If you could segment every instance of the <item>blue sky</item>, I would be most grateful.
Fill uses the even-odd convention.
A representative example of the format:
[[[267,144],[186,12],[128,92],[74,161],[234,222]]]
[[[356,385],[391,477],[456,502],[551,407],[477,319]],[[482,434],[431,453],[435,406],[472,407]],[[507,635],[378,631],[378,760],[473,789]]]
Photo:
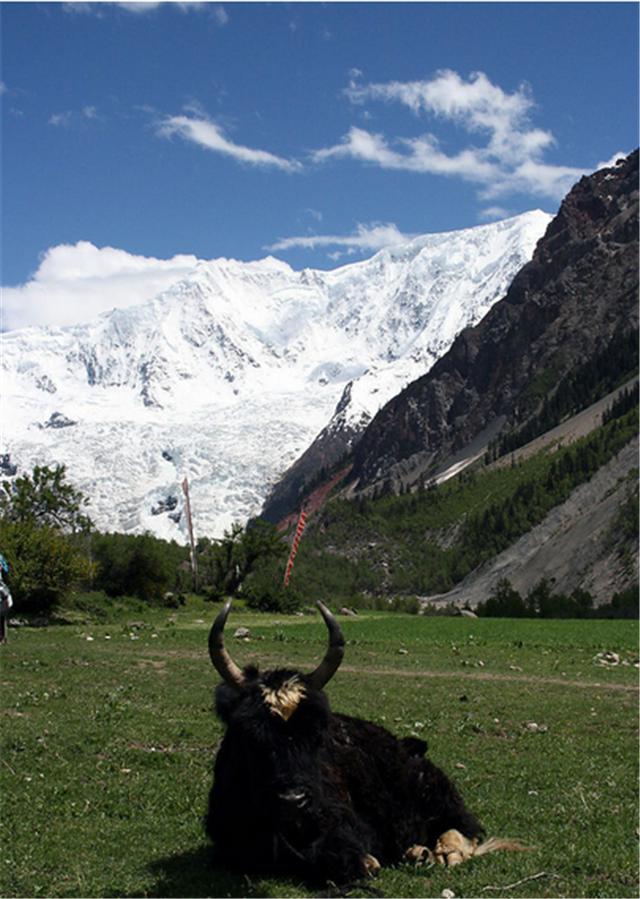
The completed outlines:
[[[334,267],[414,234],[463,228],[538,207],[554,213],[567,189],[582,174],[637,146],[638,27],[636,3],[354,3],[249,4],[6,3],[2,5],[3,285],[13,285],[5,328],[50,320],[37,310],[50,279],[115,277],[159,270],[164,259],[181,271],[195,258],[233,257],[250,261],[271,252],[296,267]]]

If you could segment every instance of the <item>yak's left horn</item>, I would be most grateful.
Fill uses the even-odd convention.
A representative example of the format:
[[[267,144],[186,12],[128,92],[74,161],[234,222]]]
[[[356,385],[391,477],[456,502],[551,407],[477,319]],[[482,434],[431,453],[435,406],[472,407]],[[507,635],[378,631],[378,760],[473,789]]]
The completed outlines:
[[[320,664],[308,678],[315,689],[322,689],[334,675],[343,660],[345,642],[340,628],[333,615],[322,602],[317,601],[317,605],[329,632],[329,644],[324,657]]]
[[[224,646],[223,632],[231,606],[231,601],[228,601],[216,618],[211,628],[208,642],[211,661],[223,680],[232,686],[243,687],[245,679],[242,671],[232,659]]]

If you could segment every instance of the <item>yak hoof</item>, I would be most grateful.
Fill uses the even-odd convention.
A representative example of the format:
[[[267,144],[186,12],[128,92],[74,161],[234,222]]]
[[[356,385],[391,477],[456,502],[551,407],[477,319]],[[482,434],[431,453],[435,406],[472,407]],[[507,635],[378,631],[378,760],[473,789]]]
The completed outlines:
[[[442,834],[436,842],[434,852],[435,860],[438,864],[450,867],[461,863],[467,860],[474,855],[477,845],[477,839],[469,839],[456,830],[452,829]]]
[[[363,863],[367,876],[374,876],[380,871],[381,867],[379,861],[375,857],[370,854],[366,854],[363,859]]]
[[[409,863],[419,866],[429,862],[434,862],[433,854],[429,848],[423,845],[415,844],[405,851],[404,860]]]

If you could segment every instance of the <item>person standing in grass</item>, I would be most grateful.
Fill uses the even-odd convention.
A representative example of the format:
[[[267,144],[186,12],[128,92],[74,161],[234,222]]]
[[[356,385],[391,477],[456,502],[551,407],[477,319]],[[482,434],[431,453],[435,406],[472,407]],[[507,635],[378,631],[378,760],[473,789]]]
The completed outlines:
[[[5,578],[8,574],[9,570],[9,566],[4,556],[0,553],[0,643],[6,643],[7,639],[7,633],[8,615],[13,603],[12,597],[8,587],[5,582]]]

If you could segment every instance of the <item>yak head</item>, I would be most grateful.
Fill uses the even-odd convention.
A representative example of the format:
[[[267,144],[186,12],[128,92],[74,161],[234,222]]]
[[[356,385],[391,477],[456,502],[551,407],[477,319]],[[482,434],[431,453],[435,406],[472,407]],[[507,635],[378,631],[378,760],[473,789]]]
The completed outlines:
[[[235,759],[241,766],[243,756],[254,777],[264,784],[270,782],[279,787],[298,780],[301,772],[318,753],[326,735],[330,710],[323,688],[337,671],[344,655],[344,640],[339,626],[331,613],[321,602],[316,603],[328,629],[328,646],[322,660],[316,669],[308,674],[289,668],[279,668],[261,672],[257,667],[249,666],[242,669],[234,662],[224,644],[223,633],[231,605],[229,601],[216,618],[209,634],[209,650],[212,663],[224,682],[215,689],[216,711],[227,728],[227,742],[233,745]]]

